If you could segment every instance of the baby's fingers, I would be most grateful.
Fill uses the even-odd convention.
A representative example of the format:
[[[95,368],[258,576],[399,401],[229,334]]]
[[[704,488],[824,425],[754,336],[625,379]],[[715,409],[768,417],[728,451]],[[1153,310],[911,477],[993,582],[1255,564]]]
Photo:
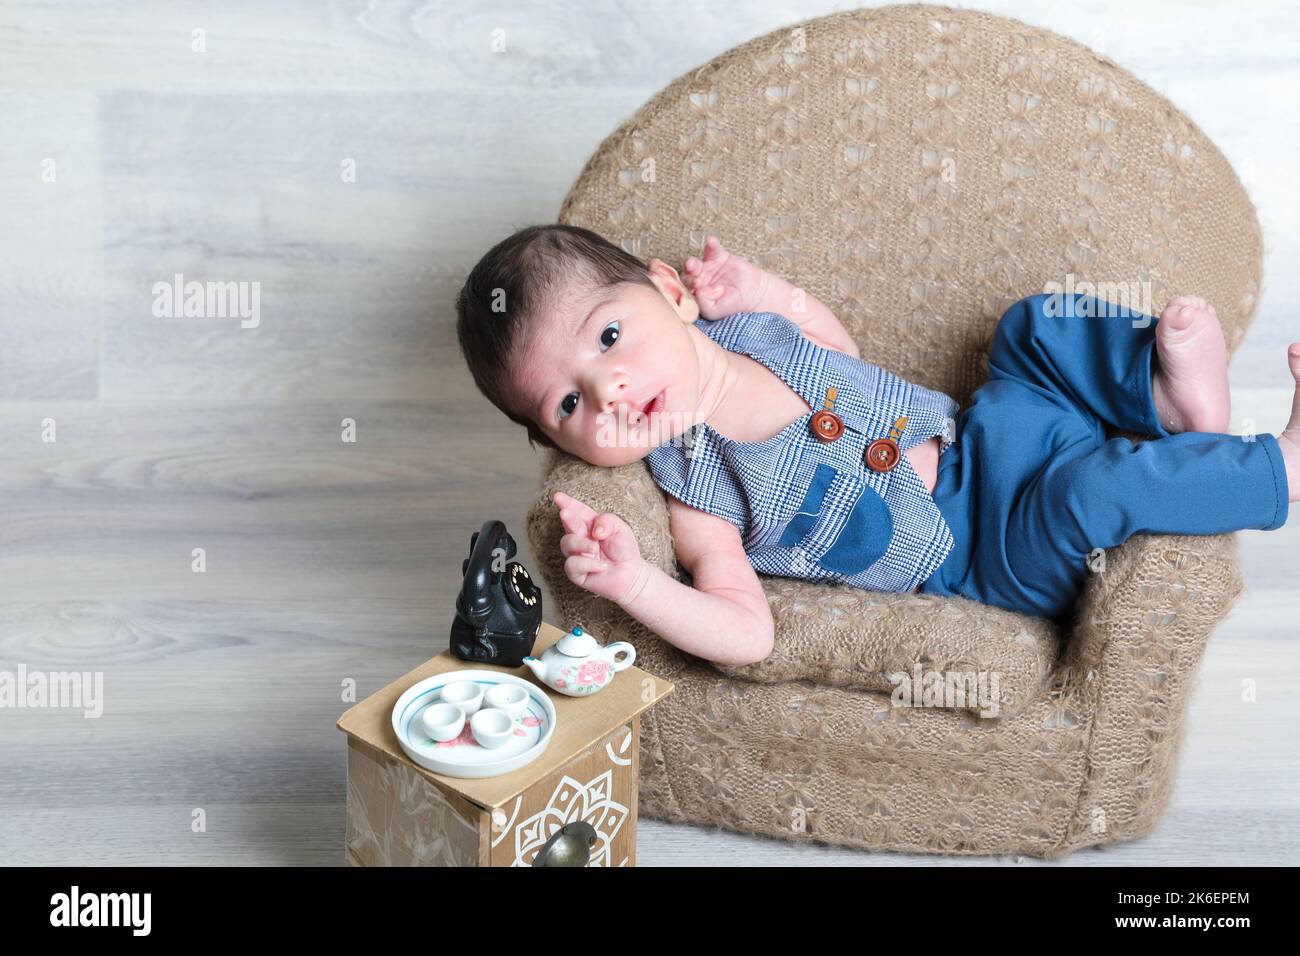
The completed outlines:
[[[713,284],[715,276],[715,271],[704,264],[700,264],[695,269],[683,272],[682,277],[683,284],[690,290],[695,291]]]
[[[604,513],[598,516],[592,527],[591,538],[599,544],[605,554],[611,561],[620,562],[639,557],[639,551],[633,531],[620,517],[612,513]]]
[[[608,564],[601,558],[584,555],[571,555],[564,561],[564,569],[567,576],[576,583],[581,584],[587,575],[608,569]]]
[[[561,520],[567,530],[573,532],[585,532],[597,513],[584,503],[560,491],[556,491],[553,495],[553,501],[559,507]]]
[[[579,521],[572,509],[562,507],[559,512],[562,525],[566,531],[571,533],[585,535],[585,530],[584,523]]]
[[[581,555],[594,556],[599,554],[599,546],[584,533],[570,533],[562,536],[560,540],[561,553],[566,556],[575,555]]]
[[[619,531],[627,527],[620,517],[614,514],[606,512],[597,516],[591,527],[591,539],[598,541],[606,540]]]

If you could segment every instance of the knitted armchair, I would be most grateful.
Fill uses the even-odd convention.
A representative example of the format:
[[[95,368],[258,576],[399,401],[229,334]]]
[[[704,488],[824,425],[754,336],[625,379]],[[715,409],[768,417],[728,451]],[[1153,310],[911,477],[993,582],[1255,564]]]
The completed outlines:
[[[986,355],[998,317],[1015,300],[1066,280],[1157,314],[1172,295],[1195,292],[1214,302],[1232,350],[1252,319],[1260,276],[1261,240],[1253,208],[1225,159],[1188,118],[1113,62],[1071,41],[1015,21],[966,10],[910,4],[832,14],[752,40],[671,83],[607,138],[592,156],[563,204],[559,220],[593,228],[637,254],[679,264],[710,234],[828,303],[858,342],[864,358],[966,403],[987,374]],[[1055,623],[958,598],[886,593],[764,575],[776,626],[775,651],[760,664],[725,668],[677,651],[612,604],[567,582],[558,543],[563,531],[550,496],[557,488],[628,521],[647,560],[689,584],[675,560],[665,500],[643,462],[607,470],[549,451],[540,495],[528,511],[528,533],[560,623],[581,623],[602,639],[634,642],[640,665],[673,682],[676,691],[643,716],[642,814],[786,838],[898,851],[1057,857],[1082,846],[1132,839],[1153,829],[1170,795],[1188,695],[1205,642],[1243,589],[1234,536],[1139,536],[1103,554],[1069,620]],[[892,675],[918,670],[998,676],[994,705],[903,707],[891,703]]]

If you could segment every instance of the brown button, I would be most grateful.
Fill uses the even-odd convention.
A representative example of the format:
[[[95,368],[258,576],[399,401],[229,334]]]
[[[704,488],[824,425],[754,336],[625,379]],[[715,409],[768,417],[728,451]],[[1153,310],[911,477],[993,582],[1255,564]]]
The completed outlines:
[[[827,410],[820,410],[811,418],[811,431],[819,439],[825,442],[832,442],[839,438],[844,430],[844,425],[839,416]]]
[[[886,472],[894,468],[900,458],[900,452],[897,444],[892,438],[879,438],[870,443],[865,452],[865,461],[868,467],[879,472]]]

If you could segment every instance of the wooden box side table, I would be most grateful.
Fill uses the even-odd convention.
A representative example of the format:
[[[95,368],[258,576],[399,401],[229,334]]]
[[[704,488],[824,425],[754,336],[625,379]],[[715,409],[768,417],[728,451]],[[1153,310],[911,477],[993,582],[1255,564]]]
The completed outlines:
[[[459,778],[431,772],[408,760],[390,726],[392,708],[405,689],[428,676],[455,670],[499,668],[458,660],[447,650],[344,712],[337,724],[348,739],[346,855],[348,865],[505,866],[531,865],[538,850],[565,824],[581,819],[591,824],[597,834],[589,866],[635,865],[637,795],[639,784],[639,714],[672,691],[672,685],[632,665],[618,674],[610,685],[591,697],[577,698],[559,694],[539,683],[526,667],[499,669],[530,681],[547,693],[556,707],[557,726],[544,754],[514,772],[481,779]],[[543,622],[533,651],[536,657],[565,633]]]

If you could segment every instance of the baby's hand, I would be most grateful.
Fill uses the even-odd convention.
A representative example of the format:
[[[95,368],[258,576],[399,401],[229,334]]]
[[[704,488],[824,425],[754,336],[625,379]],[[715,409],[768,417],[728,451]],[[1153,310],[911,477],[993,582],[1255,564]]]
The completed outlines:
[[[699,307],[700,315],[707,319],[716,319],[751,309],[753,303],[760,300],[767,273],[748,261],[725,250],[715,236],[708,236],[703,254],[703,260],[692,257],[685,260],[682,279],[684,283],[692,292]]]
[[[553,501],[561,509],[560,514],[566,533],[560,540],[561,551],[566,557],[564,568],[566,575],[572,582],[593,593],[622,605],[633,596],[632,591],[640,589],[644,563],[632,530],[623,520],[613,513],[598,514],[584,503],[558,491],[553,496]]]

